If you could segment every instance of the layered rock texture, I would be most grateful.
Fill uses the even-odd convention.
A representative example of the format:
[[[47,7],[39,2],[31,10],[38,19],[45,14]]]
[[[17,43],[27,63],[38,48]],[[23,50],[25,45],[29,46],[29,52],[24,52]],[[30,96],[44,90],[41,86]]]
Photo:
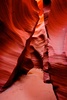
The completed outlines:
[[[8,88],[9,87],[22,75],[27,74],[27,73],[30,69],[34,67],[43,69],[44,73],[43,80],[46,84],[51,83],[53,86],[54,91],[58,100],[67,100],[67,73],[66,75],[67,69],[67,45],[66,47],[67,41],[67,0],[63,1],[64,0],[19,0],[10,0],[4,1],[6,0],[0,0],[0,90],[1,92]]]

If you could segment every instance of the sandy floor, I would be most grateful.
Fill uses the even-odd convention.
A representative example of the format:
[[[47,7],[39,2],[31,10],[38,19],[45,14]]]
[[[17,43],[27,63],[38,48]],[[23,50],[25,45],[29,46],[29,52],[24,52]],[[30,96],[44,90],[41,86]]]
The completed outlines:
[[[0,100],[56,100],[56,98],[53,91],[52,86],[51,84],[47,84],[43,83],[42,77],[42,73],[40,70],[38,73],[38,69],[36,72],[35,70],[33,75],[33,73],[30,73],[26,76],[21,76],[21,78],[16,82],[15,82],[13,86],[12,86],[8,89],[2,93],[0,95]]]

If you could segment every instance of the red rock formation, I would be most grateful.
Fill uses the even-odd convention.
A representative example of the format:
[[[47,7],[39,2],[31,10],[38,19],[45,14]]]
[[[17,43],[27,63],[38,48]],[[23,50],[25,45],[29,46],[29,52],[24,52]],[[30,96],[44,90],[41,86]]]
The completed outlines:
[[[67,53],[67,49],[66,45],[67,41],[66,39],[67,35],[66,36],[67,30],[67,0],[63,1],[64,0],[48,0],[48,2],[45,0],[44,0],[44,4],[43,6],[43,1],[39,0],[11,0],[3,1],[5,0],[0,0],[0,87],[4,89],[5,89],[11,85],[12,85],[15,80],[22,74],[27,74],[27,73],[32,67],[36,67],[41,68],[46,72],[44,73],[46,77],[44,77],[44,81],[51,79],[51,81],[54,87],[54,90],[59,100],[66,100],[67,96],[67,84],[66,86],[67,80],[67,76],[66,74],[67,70],[66,65],[67,67],[67,61],[66,63],[67,58],[66,57]],[[63,52],[65,52],[65,55],[62,55]],[[50,74],[50,78],[49,76]]]
[[[66,75],[67,69],[67,52],[66,48],[67,48],[66,44],[67,44],[66,40],[67,40],[66,38],[67,34],[67,0],[63,1],[64,0],[51,0],[51,9],[49,15],[47,27],[49,36],[49,46],[48,44],[49,48],[49,69],[48,73],[50,74],[51,81],[54,87],[54,90],[57,96],[58,100],[67,100],[67,73]]]
[[[7,0],[7,2],[3,1],[0,1],[1,6],[0,11],[1,11],[0,14],[1,15],[3,16],[0,16],[0,24],[1,30],[0,35],[1,33],[0,37],[1,41],[0,39],[0,71],[0,85],[1,83],[0,87],[4,86],[3,87],[4,89],[8,87],[17,79],[20,74],[25,74],[33,67],[43,68],[43,62],[44,56],[47,51],[47,46],[46,48],[47,42],[47,37],[45,28],[44,23],[43,6],[43,2],[41,1],[29,0],[30,1],[24,0],[11,0],[9,1]],[[4,13],[5,11],[6,13],[6,14]],[[38,6],[37,4],[38,2]]]
[[[33,2],[30,1],[32,0],[29,0],[29,2],[31,5],[30,7],[27,2],[24,1],[26,0],[23,0],[23,3],[22,0],[19,2],[18,0],[12,1],[13,0],[9,1],[7,0],[7,2],[3,0],[3,1],[1,0],[0,3],[1,4],[0,11],[0,85],[1,83],[0,87],[5,84],[11,75],[11,74],[13,71],[17,63],[18,58],[23,50],[25,46],[26,42],[26,40],[31,36],[29,35],[34,33],[33,32],[35,29],[34,30],[35,26],[36,22],[37,24],[38,18],[38,8],[36,2],[33,0]],[[21,26],[19,29],[19,25]],[[25,32],[27,31],[30,30],[28,31],[30,32]],[[19,9],[23,8],[22,9],[22,10]],[[28,14],[27,16],[25,15]],[[24,24],[23,22],[24,19]],[[16,6],[15,4],[16,2]],[[23,5],[24,3],[24,7]],[[30,22],[29,20],[30,18]],[[15,20],[15,24],[14,22]],[[28,24],[28,28],[27,26]],[[22,30],[21,28],[22,26]],[[27,28],[28,30],[26,30]],[[27,7],[29,8],[26,8]],[[18,11],[19,10],[21,11]]]
[[[63,53],[62,55],[58,55],[56,54],[52,56],[49,57],[49,61],[50,65],[49,66],[49,70],[50,78],[54,88],[54,90],[58,99],[59,100],[66,100],[67,98],[67,58],[65,54]]]

